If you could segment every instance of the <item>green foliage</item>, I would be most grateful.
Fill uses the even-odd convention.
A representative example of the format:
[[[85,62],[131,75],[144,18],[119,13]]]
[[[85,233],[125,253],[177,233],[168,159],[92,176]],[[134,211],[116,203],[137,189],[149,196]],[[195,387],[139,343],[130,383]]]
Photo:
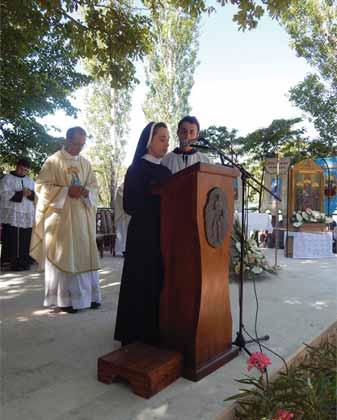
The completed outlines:
[[[286,120],[285,119],[273,120],[270,126],[266,128],[259,129],[249,134],[244,138],[242,139],[241,146],[241,153],[246,154],[252,159],[256,161],[263,161],[268,157],[272,157],[278,152],[282,152],[287,146],[292,145],[294,149],[297,147],[297,143],[302,141],[304,132],[303,128],[293,128],[294,125],[301,122],[301,118],[295,118]]]
[[[72,44],[79,58],[92,59],[93,71],[97,78],[105,77],[110,79],[112,87],[119,88],[128,86],[134,79],[135,72],[134,61],[138,59],[142,59],[147,52],[151,43],[150,20],[143,12],[139,13],[137,9],[132,6],[129,1],[97,0],[40,0],[41,11],[47,15],[59,16],[61,21],[68,29],[68,39]]]
[[[226,400],[238,400],[238,406],[235,415],[237,420],[271,420],[279,409],[285,409],[295,414],[294,420],[332,420],[336,418],[336,374],[337,352],[336,346],[330,343],[324,343],[320,348],[308,348],[308,353],[305,359],[299,366],[289,369],[288,373],[280,373],[272,383],[267,384],[262,380],[249,377],[236,381],[243,386],[240,393]]]
[[[320,1],[314,0],[292,0],[287,8],[282,11],[280,15],[280,21],[284,26],[291,38],[291,44],[295,49],[298,55],[305,58],[319,73],[322,79],[330,85],[333,90],[335,95],[337,95],[337,8],[335,0],[324,0]]]
[[[12,122],[17,125],[5,124],[1,126],[0,151],[0,165],[14,165],[19,157],[28,157],[31,162],[31,169],[33,173],[37,173],[48,156],[60,149],[64,140],[62,137],[56,138],[49,135],[46,131],[45,127],[35,121],[34,118],[29,119],[25,118],[19,118]]]
[[[68,38],[68,27],[61,22],[61,16],[50,16],[42,12],[37,1],[2,0],[1,4],[2,22],[1,86],[0,152],[2,162],[12,163],[18,154],[29,156],[34,162],[37,169],[48,154],[56,149],[59,145],[59,139],[49,136],[44,126],[37,121],[37,117],[42,117],[59,109],[64,109],[70,115],[74,115],[76,111],[67,98],[74,88],[81,87],[88,79],[76,71],[75,66],[78,60],[75,49],[65,42]]]
[[[233,129],[229,131],[226,126],[215,127],[217,126],[211,126],[206,129],[200,132],[200,136],[205,138],[216,148],[232,159],[237,160],[240,154],[240,150],[239,146],[240,144],[240,140],[237,136],[237,130]],[[217,154],[213,154],[213,158],[215,158]]]
[[[167,0],[151,10],[151,18],[155,35],[153,48],[147,57],[145,71],[148,90],[143,108],[147,120],[163,121],[167,123],[172,137],[176,133],[178,121],[185,115],[189,114],[191,109],[188,102],[192,87],[194,83],[193,77],[197,63],[198,39],[199,34],[198,29],[199,18],[187,14],[170,5]]]
[[[280,15],[280,21],[291,37],[291,44],[299,56],[304,58],[317,72],[317,74],[310,74],[300,83],[290,90],[290,100],[302,110],[308,114],[309,118],[313,123],[320,136],[307,150],[312,157],[336,154],[337,142],[337,14],[337,6],[334,0],[293,0],[287,9],[283,10]]]
[[[273,18],[277,17],[291,5],[291,0],[265,0],[262,2],[254,0],[218,0],[215,2],[222,6],[226,6],[228,3],[237,8],[236,12],[233,16],[233,20],[238,26],[240,30],[252,29],[256,27],[260,19],[266,12]],[[209,14],[216,11],[216,6],[210,6],[206,0],[160,0],[146,0],[147,4],[155,10],[159,4],[169,3],[173,7],[182,9],[186,13],[194,17],[198,16],[202,13],[207,13]]]
[[[86,122],[91,138],[90,147],[87,154],[91,161],[97,176],[100,188],[100,205],[107,207],[111,207],[114,199],[116,190],[124,175],[124,170],[122,163],[125,156],[125,148],[126,140],[129,130],[128,122],[131,105],[131,89],[127,88],[118,90],[112,88],[109,80],[103,79],[94,82],[89,86],[87,94],[86,118]]]
[[[149,16],[149,10],[153,17],[165,4],[180,15],[192,16],[190,26],[199,19],[201,13],[211,13],[216,8],[207,6],[205,0],[169,0],[165,1],[143,0],[144,8],[138,2],[136,7],[130,1],[95,0],[1,0],[2,25],[1,84],[1,117],[0,122],[1,158],[0,163],[11,162],[18,152],[35,159],[37,169],[45,157],[59,146],[59,140],[47,134],[47,129],[37,119],[63,108],[68,115],[76,115],[76,110],[68,99],[72,92],[88,83],[90,78],[79,71],[79,65],[82,59],[91,59],[91,72],[95,77],[109,79],[112,88],[120,90],[132,85],[135,80],[135,62],[144,58],[151,48],[154,36],[158,40],[158,29]],[[234,19],[241,29],[253,28],[264,11],[276,16],[290,3],[285,0],[269,0],[260,5],[254,0],[230,0],[231,4],[237,6],[238,12]],[[189,94],[192,85],[177,82],[177,87],[183,97]],[[196,51],[192,50],[186,60],[192,60],[192,68],[196,58]],[[181,62],[179,70],[189,65]],[[179,35],[184,43],[184,33]],[[224,6],[228,1],[219,1]]]
[[[309,120],[312,121],[320,136],[319,142],[315,142],[309,150],[312,155],[325,156],[337,153],[337,89],[336,93],[326,88],[317,75],[309,75],[300,83],[290,90],[290,100],[296,104],[299,108],[309,114]]]
[[[134,15],[132,8],[123,3],[110,2],[61,0],[3,0],[1,4],[2,22],[1,87],[1,111],[0,130],[1,142],[0,149],[2,162],[12,162],[19,153],[31,157],[38,169],[45,158],[59,147],[59,139],[49,136],[46,129],[37,119],[52,113],[58,109],[63,109],[69,115],[76,115],[76,110],[71,104],[68,97],[73,91],[89,82],[90,78],[79,72],[77,64],[81,58],[95,58],[92,70],[96,76],[109,73],[112,86],[128,86],[133,81],[135,72],[133,61],[144,56],[150,43],[149,20],[145,15]],[[78,6],[83,12],[83,22],[78,17]]]
[[[286,120],[282,119],[273,121],[269,127],[256,130],[245,137],[237,137],[237,130],[228,131],[226,127],[217,127],[211,126],[200,134],[205,137],[218,149],[228,156],[240,161],[244,164],[246,169],[257,179],[261,179],[264,162],[267,157],[274,156],[276,152],[280,152],[285,156],[290,156],[295,161],[303,159],[303,155],[308,154],[309,146],[313,146],[303,135],[305,131],[301,128],[293,128],[294,125],[301,122],[300,118]],[[250,189],[248,195],[249,201],[254,201],[257,193],[254,189]]]
[[[257,179],[261,179],[265,159],[269,157],[273,157],[278,153],[292,157],[294,160],[302,158],[303,151],[307,148],[306,140],[303,136],[305,130],[301,128],[293,128],[293,126],[301,122],[300,118],[284,119],[273,120],[268,127],[256,130],[245,137],[240,138],[239,145],[240,154],[244,156],[244,163],[247,170]],[[257,194],[255,190],[250,189],[248,197],[251,201],[255,200]]]

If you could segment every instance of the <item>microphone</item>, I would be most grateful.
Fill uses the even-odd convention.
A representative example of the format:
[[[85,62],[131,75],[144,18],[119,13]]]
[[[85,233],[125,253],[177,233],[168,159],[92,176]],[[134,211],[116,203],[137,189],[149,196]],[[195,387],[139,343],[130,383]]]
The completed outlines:
[[[210,146],[209,141],[207,140],[203,137],[199,137],[195,139],[189,144],[193,147],[197,149],[204,150],[208,150],[208,151],[212,149]]]
[[[180,140],[180,146],[183,147],[191,146],[196,148],[205,149],[209,148],[202,144],[198,144],[199,140],[200,141],[204,143],[209,144],[207,140],[202,137],[197,137],[191,140]]]
[[[209,147],[205,145],[201,145],[193,143],[191,146],[196,149],[204,150],[209,151],[210,149]]]
[[[205,139],[207,138],[202,137],[198,137],[195,141],[201,142],[209,146],[210,144],[209,140]]]

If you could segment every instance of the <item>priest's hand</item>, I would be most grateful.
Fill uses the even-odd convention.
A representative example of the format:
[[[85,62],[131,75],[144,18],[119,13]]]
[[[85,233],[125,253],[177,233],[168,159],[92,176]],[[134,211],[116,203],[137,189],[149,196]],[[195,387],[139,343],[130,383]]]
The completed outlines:
[[[88,190],[85,188],[83,188],[82,191],[82,195],[85,199],[86,198],[89,196],[89,190]]]
[[[69,187],[68,192],[69,197],[73,198],[78,199],[81,197],[83,189],[83,187],[79,185],[73,185]]]

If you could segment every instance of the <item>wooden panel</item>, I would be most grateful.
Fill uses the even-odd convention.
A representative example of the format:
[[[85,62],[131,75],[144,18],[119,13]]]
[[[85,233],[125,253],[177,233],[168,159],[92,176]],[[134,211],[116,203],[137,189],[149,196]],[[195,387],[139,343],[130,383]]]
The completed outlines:
[[[119,378],[125,379],[130,385],[134,393],[144,398],[150,398],[164,388],[181,376],[182,362],[182,355],[179,353],[146,345],[141,343],[133,343],[103,356],[98,359],[98,380],[104,383],[108,384]]]
[[[161,188],[157,189],[161,196],[161,245],[164,263],[164,285],[161,296],[160,323],[162,345],[167,348],[171,348],[183,353],[184,357],[183,376],[193,380],[198,380],[214,370],[236,355],[237,351],[232,349],[232,322],[230,308],[228,284],[229,249],[232,226],[234,196],[233,179],[239,172],[230,168],[198,163],[171,177]],[[217,248],[211,247],[205,239],[204,209],[209,191],[217,186],[225,192],[227,200],[227,230],[224,242]]]

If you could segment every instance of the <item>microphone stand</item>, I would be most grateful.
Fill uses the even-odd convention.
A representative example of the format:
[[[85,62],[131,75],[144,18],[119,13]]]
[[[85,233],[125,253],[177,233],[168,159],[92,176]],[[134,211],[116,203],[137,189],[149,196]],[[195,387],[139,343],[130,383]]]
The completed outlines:
[[[265,335],[252,340],[246,340],[243,335],[243,331],[244,327],[243,322],[243,294],[244,274],[245,270],[244,263],[244,247],[246,227],[245,216],[245,207],[246,191],[247,185],[249,186],[257,192],[261,191],[250,182],[251,181],[255,182],[261,189],[263,189],[273,196],[276,200],[281,201],[281,199],[274,193],[264,186],[249,172],[240,164],[236,162],[214,146],[205,138],[198,138],[198,142],[202,144],[193,144],[193,147],[206,150],[210,150],[216,153],[220,157],[221,163],[224,166],[236,167],[240,171],[242,183],[242,189],[241,196],[242,200],[241,207],[241,223],[240,254],[239,290],[239,330],[236,334],[236,338],[233,342],[234,345],[238,346],[240,351],[243,350],[249,355],[252,353],[247,349],[246,345],[253,342],[257,342],[269,340],[269,335]],[[248,221],[248,212],[247,214],[247,223]],[[224,163],[229,161],[229,164]]]

